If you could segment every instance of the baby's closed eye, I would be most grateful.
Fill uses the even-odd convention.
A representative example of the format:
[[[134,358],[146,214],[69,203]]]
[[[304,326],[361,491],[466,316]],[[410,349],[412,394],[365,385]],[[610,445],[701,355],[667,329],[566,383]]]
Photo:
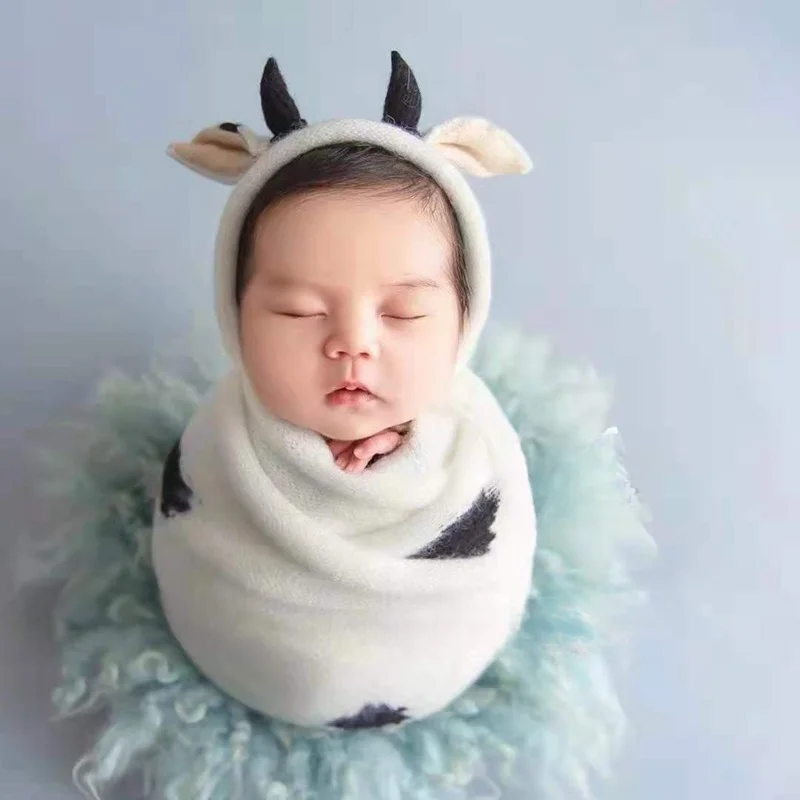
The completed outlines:
[[[421,319],[429,315],[430,310],[420,303],[403,302],[391,304],[384,307],[380,310],[380,316],[384,318],[398,320],[412,320]]]
[[[302,319],[323,318],[326,316],[325,312],[283,310],[274,312],[275,313],[280,316],[295,319]]]

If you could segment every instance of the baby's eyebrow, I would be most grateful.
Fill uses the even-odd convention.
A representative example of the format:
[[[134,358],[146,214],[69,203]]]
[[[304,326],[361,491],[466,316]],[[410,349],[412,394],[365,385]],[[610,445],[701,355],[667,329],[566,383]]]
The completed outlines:
[[[424,277],[416,277],[412,278],[409,278],[383,285],[386,288],[428,288],[436,289],[441,288],[441,284],[432,278]]]
[[[417,289],[421,288],[440,289],[442,285],[433,278],[427,277],[410,277],[383,284],[381,288],[386,288],[393,289],[397,288],[406,289]],[[265,281],[271,288],[286,289],[302,289],[321,290],[325,287],[318,286],[312,282],[298,280],[289,276],[271,276],[265,276]]]
[[[310,283],[298,280],[294,278],[286,276],[275,276],[267,275],[265,281],[271,288],[290,289],[315,289],[320,288]]]

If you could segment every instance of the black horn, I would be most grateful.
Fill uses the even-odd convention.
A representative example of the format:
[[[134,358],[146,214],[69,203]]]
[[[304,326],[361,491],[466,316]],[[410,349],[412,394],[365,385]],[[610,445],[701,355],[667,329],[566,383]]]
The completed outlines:
[[[299,111],[289,92],[276,60],[270,57],[263,71],[260,89],[262,109],[267,126],[277,139],[307,125],[306,120],[302,119]]]
[[[421,116],[422,101],[420,91],[413,72],[397,51],[391,51],[392,71],[384,106],[383,121],[396,125],[410,132],[418,133],[417,127]]]

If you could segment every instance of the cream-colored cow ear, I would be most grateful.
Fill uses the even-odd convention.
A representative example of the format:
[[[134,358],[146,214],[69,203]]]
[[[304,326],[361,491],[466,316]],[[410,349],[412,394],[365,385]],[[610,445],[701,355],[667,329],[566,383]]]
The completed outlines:
[[[464,171],[474,176],[487,177],[508,174],[525,174],[532,168],[531,160],[521,145],[505,130],[497,127],[487,120],[473,117],[458,117],[432,128],[424,137],[425,141],[435,147],[442,155]]]
[[[232,123],[223,123],[222,125],[206,128],[196,135],[190,142],[172,144],[168,149],[168,154],[187,167],[204,176],[225,184],[235,184],[247,171],[267,144],[245,126]]]

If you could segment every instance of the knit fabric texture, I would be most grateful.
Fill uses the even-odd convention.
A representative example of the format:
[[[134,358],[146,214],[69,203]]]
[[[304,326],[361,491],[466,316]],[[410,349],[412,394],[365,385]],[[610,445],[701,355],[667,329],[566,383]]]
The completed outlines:
[[[441,710],[478,678],[520,625],[529,589],[536,541],[535,514],[525,459],[516,433],[486,385],[468,369],[461,370],[443,401],[417,415],[400,447],[360,474],[348,474],[337,466],[325,440],[315,432],[292,425],[270,413],[237,369],[225,374],[194,415],[166,463],[159,505],[168,509],[154,518],[153,561],[165,613],[175,636],[201,670],[228,693],[255,710],[297,725],[328,727],[352,717],[377,726],[381,719],[364,720],[361,710],[376,706],[405,709],[408,719],[418,719]]]

